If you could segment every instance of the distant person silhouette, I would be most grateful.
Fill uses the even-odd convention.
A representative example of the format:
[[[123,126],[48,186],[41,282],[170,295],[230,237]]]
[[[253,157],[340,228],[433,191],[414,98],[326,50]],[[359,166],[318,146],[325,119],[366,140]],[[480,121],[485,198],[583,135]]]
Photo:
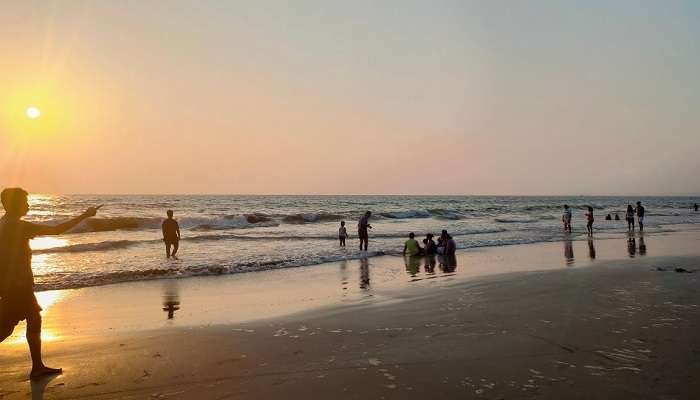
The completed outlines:
[[[432,233],[428,233],[423,241],[424,245],[425,254],[428,255],[433,255],[437,253],[437,246],[434,240],[433,239],[434,235]]]
[[[606,221],[611,221],[612,219],[612,218],[611,214],[607,214],[605,218]]]
[[[358,221],[358,236],[360,240],[360,250],[363,251],[363,242],[364,244],[364,251],[367,251],[368,243],[368,229],[372,229],[372,226],[368,223],[371,216],[371,211],[366,211],[362,218]]]
[[[645,210],[640,201],[637,201],[636,213],[638,220],[639,227],[639,231],[642,232],[644,227],[643,222],[644,222]]]
[[[697,212],[699,208],[698,204],[696,202],[694,205],[694,211]]]
[[[564,211],[562,215],[562,221],[564,225],[564,228],[565,232],[571,232],[571,226],[572,214],[571,210],[567,204],[565,204],[564,207]]]
[[[447,234],[446,237],[445,253],[443,253],[447,256],[454,256],[456,252],[456,243],[451,235]]]
[[[20,188],[6,188],[0,194],[1,201],[6,213],[0,220],[0,343],[10,336],[19,322],[26,319],[27,323],[26,336],[32,360],[30,379],[34,380],[48,375],[60,374],[63,370],[48,367],[43,363],[42,356],[41,328],[42,320],[40,313],[41,309],[33,292],[34,279],[31,267],[31,249],[28,241],[36,236],[59,235],[71,229],[87,218],[95,216],[97,211],[101,206],[88,208],[83,214],[55,226],[40,225],[21,220],[29,212],[28,192]]]
[[[339,240],[341,248],[346,246],[346,239],[348,236],[347,231],[345,225],[345,221],[341,221],[339,231]]]
[[[618,213],[616,211],[615,215],[614,219],[616,220],[614,221],[620,221],[620,217]]]
[[[165,244],[166,250],[166,257],[168,258],[172,257],[177,259],[176,255],[179,247],[180,236],[180,232],[179,225],[175,219],[173,219],[173,210],[167,210],[167,219],[163,221],[162,226],[163,240]],[[171,251],[171,246],[172,248],[172,254]]]
[[[587,219],[587,231],[589,236],[593,236],[593,232],[594,214],[593,209],[590,205],[587,208],[588,211],[585,215]]]
[[[628,204],[625,216],[625,218],[628,224],[628,231],[634,231],[635,227],[634,214],[634,210],[631,204]]]

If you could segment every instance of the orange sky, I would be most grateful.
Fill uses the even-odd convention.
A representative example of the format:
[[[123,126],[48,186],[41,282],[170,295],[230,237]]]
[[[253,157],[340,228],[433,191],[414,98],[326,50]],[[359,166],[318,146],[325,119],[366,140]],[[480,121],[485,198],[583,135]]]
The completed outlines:
[[[611,5],[586,2],[484,2],[406,3],[248,2],[225,4],[176,1],[164,2],[27,2],[0,5],[0,186],[20,185],[33,192],[94,193],[472,194],[700,194],[697,172],[700,85],[699,8],[691,4],[620,2]],[[24,113],[31,104],[41,108],[42,117],[31,121]]]

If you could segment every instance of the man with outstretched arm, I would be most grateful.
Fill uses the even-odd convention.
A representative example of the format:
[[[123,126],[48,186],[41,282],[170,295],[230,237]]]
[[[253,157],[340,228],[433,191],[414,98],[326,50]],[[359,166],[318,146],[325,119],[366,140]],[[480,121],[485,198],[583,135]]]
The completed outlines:
[[[32,360],[31,379],[36,379],[46,375],[60,374],[63,370],[48,367],[42,362],[41,345],[41,310],[33,291],[34,280],[31,268],[31,250],[28,242],[36,236],[59,235],[71,229],[87,218],[94,216],[101,206],[88,208],[83,214],[60,224],[53,226],[36,224],[21,220],[29,211],[28,193],[20,188],[5,188],[0,195],[5,214],[0,218],[0,343],[10,336],[19,322],[26,319],[27,323],[26,336]]]

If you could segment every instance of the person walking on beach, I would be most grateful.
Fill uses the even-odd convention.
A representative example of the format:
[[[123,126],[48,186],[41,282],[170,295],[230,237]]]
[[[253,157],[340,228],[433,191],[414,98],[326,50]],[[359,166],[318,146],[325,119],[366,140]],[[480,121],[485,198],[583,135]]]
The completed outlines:
[[[643,230],[643,224],[645,212],[645,208],[642,206],[641,201],[637,201],[636,214],[637,214],[639,229],[640,232],[644,231]]]
[[[571,232],[571,226],[572,214],[571,210],[567,204],[565,204],[564,207],[564,211],[562,217],[562,221],[564,225],[564,228],[565,232]]]
[[[694,211],[697,212],[698,212],[698,209],[699,207],[697,203],[695,203],[694,206]]]
[[[36,236],[59,235],[71,229],[87,218],[95,216],[100,206],[88,208],[84,213],[63,223],[53,226],[41,225],[21,220],[29,211],[28,192],[20,188],[6,188],[0,194],[1,202],[5,210],[4,216],[0,218],[0,343],[10,336],[20,321],[27,320],[26,337],[32,361],[32,368],[29,378],[33,380],[45,376],[63,373],[61,368],[49,368],[43,363],[42,356],[41,325],[42,327],[41,309],[33,292],[34,279],[31,267],[31,249],[28,241]]]
[[[164,241],[166,249],[166,257],[169,258],[172,256],[173,258],[177,259],[176,254],[178,250],[179,246],[180,236],[180,232],[179,225],[175,219],[173,219],[173,210],[167,210],[167,219],[163,221],[162,226],[163,241]],[[171,251],[171,246],[172,248],[172,254]]]
[[[341,248],[346,246],[346,238],[348,237],[347,232],[345,225],[345,221],[341,221],[339,231],[339,240]]]
[[[362,218],[358,221],[358,234],[360,241],[360,250],[363,251],[363,242],[364,244],[364,251],[367,251],[368,243],[368,229],[372,229],[372,226],[368,223],[371,216],[371,211],[366,211]]]
[[[589,206],[587,207],[588,211],[585,215],[587,220],[587,231],[589,236],[592,236],[593,232],[593,221],[594,223],[593,207]]]
[[[415,256],[423,254],[423,250],[415,239],[415,235],[414,232],[409,232],[409,239],[405,241],[403,252],[404,257],[408,253],[409,256]]]
[[[634,216],[634,210],[631,204],[628,204],[628,205],[625,217],[628,224],[628,231],[634,231],[635,227]]]

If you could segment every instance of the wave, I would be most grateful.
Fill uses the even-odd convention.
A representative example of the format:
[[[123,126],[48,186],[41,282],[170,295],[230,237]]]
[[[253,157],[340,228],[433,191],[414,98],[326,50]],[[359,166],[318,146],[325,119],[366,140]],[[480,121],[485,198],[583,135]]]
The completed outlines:
[[[94,243],[86,243],[64,246],[37,250],[33,250],[33,254],[67,253],[74,253],[98,251],[106,251],[122,249],[138,244],[150,242],[160,242],[160,240],[143,241],[121,240],[117,240],[115,241],[106,241]]]
[[[375,214],[385,218],[392,219],[400,219],[423,218],[427,218],[431,217],[431,213],[425,210],[408,210],[404,211],[395,211],[379,212]]]
[[[114,271],[103,273],[95,273],[51,274],[35,277],[40,281],[34,287],[38,291],[70,289],[126,282],[170,278],[180,278],[200,276],[211,276],[262,271],[267,270],[316,265],[331,262],[389,255],[399,255],[399,252],[371,251],[363,254],[347,255],[336,255],[322,256],[311,259],[284,259],[250,262],[244,262],[227,265],[193,265],[176,268],[155,268],[143,270]]]
[[[346,218],[345,216],[340,214],[326,213],[303,213],[298,214],[294,214],[283,216],[281,219],[283,222],[291,224],[301,224],[306,223],[321,222],[340,221]]]
[[[89,218],[82,222],[71,230],[70,233],[101,232],[120,230],[149,229],[155,229],[160,227],[162,219],[158,218],[128,217],[111,217],[109,218]]]
[[[524,216],[522,217],[505,217],[495,218],[494,221],[500,223],[531,223],[539,221],[539,219],[537,218]]]

